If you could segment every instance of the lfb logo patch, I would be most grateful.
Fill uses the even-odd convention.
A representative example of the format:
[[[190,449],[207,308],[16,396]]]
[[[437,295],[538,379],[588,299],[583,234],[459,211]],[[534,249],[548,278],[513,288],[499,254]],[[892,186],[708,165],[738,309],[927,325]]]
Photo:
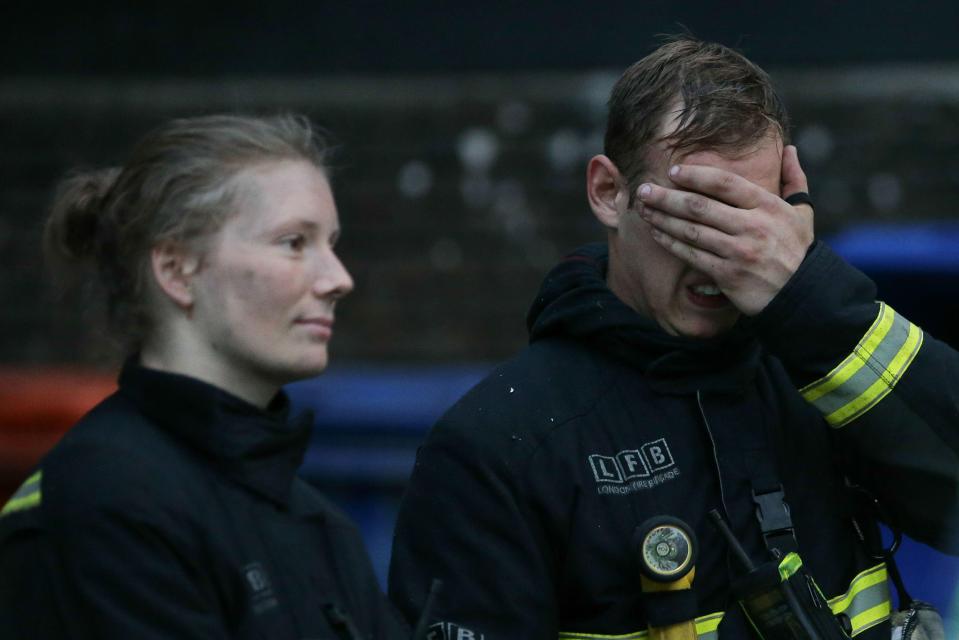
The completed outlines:
[[[438,622],[431,625],[426,636],[426,640],[485,640],[485,635],[449,622]]]
[[[253,562],[242,567],[242,572],[249,596],[251,607],[256,614],[261,614],[277,606],[278,602],[275,596],[270,578],[262,564],[258,562]]]
[[[649,478],[676,465],[665,438],[660,439],[643,444],[640,448],[623,450],[613,456],[594,454],[589,456],[589,464],[597,483],[623,484],[632,480]]]

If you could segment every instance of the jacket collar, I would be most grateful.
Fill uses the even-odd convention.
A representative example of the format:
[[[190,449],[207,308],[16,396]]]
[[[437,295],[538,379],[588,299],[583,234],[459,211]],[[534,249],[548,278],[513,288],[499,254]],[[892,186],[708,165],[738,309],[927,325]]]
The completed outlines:
[[[311,432],[312,414],[308,411],[290,419],[289,399],[283,391],[279,392],[265,411],[221,389],[192,377],[150,369],[139,365],[135,356],[126,362],[119,379],[120,392],[133,400],[146,417],[189,447],[209,464],[238,483],[283,506],[289,506],[291,487],[295,474],[301,463]]]
[[[758,342],[738,326],[721,336],[709,340],[668,335],[652,320],[638,313],[617,297],[607,286],[608,250],[606,244],[591,244],[580,248],[564,258],[547,276],[527,316],[531,343],[547,337],[563,337],[585,343],[641,370],[656,389],[664,392],[687,393],[702,390],[735,392],[742,389],[754,378],[761,354]]]

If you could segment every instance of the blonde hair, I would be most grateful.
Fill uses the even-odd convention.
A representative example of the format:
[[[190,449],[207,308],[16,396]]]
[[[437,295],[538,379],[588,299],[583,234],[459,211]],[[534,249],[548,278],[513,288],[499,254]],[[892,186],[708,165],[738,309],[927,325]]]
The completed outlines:
[[[244,169],[268,162],[287,160],[305,160],[326,173],[329,148],[305,116],[295,115],[260,117],[236,115],[214,115],[171,120],[146,135],[135,147],[129,161],[121,167],[73,172],[58,185],[44,232],[44,252],[54,267],[75,269],[76,265],[92,265],[105,296],[111,329],[128,351],[139,349],[152,327],[153,320],[146,293],[150,250],[163,241],[199,243],[221,226],[236,205],[238,186],[233,178]]]

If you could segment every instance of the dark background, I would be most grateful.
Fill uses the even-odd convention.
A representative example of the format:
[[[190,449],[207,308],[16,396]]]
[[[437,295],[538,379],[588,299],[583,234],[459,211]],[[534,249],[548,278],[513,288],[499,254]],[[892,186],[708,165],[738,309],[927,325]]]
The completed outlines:
[[[544,70],[620,69],[643,54],[656,34],[677,32],[681,24],[702,38],[742,48],[760,65],[829,67],[839,65],[956,60],[959,7],[949,2],[742,2],[676,1],[534,2],[294,2],[279,0],[268,3],[131,2],[77,3],[5,2],[2,45],[3,67],[16,74],[138,75],[145,74],[188,76],[438,72]]]
[[[655,47],[658,35],[683,29],[737,47],[770,70],[794,116],[794,135],[817,202],[818,229],[824,237],[864,221],[899,223],[957,219],[954,201],[959,183],[959,47],[953,32],[959,20],[956,3],[839,2],[765,3],[699,2],[572,3],[274,2],[268,6],[157,2],[52,5],[44,3],[6,3],[0,16],[0,288],[13,303],[4,314],[0,360],[19,364],[81,362],[110,367],[117,359],[105,349],[93,304],[75,293],[57,297],[44,276],[38,241],[52,186],[70,167],[119,164],[133,141],[164,118],[218,111],[303,111],[330,130],[339,148],[335,186],[344,227],[343,256],[358,285],[342,309],[333,362],[451,363],[498,360],[525,343],[523,316],[543,274],[558,257],[581,242],[602,238],[582,195],[585,161],[601,149],[606,94],[623,68]],[[949,337],[958,308],[954,297],[939,295],[937,313],[919,317],[937,334]]]

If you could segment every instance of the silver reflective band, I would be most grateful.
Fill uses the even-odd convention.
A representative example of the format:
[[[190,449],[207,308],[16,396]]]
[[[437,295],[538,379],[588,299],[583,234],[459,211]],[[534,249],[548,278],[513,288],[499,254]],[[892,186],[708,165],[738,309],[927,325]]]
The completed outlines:
[[[27,479],[12,496],[0,512],[0,517],[15,512],[24,510],[38,506],[41,502],[42,495],[41,490],[42,470],[38,470]]]
[[[850,355],[827,375],[799,390],[805,400],[811,403],[823,414],[830,425],[837,428],[846,425],[869,410],[884,398],[896,385],[915,358],[923,342],[922,330],[881,301],[876,319]]]
[[[645,640],[649,638],[648,629],[631,633],[616,635],[610,635],[570,632],[560,632],[558,636],[560,640]],[[718,634],[717,629],[723,616],[723,612],[718,612],[694,619],[698,640],[718,640]]]
[[[843,613],[849,618],[852,626],[852,635],[854,636],[888,619],[891,613],[891,601],[888,580],[888,574],[885,564],[880,564],[858,574],[851,583],[848,591],[844,594],[829,600],[829,606],[834,614]]]

